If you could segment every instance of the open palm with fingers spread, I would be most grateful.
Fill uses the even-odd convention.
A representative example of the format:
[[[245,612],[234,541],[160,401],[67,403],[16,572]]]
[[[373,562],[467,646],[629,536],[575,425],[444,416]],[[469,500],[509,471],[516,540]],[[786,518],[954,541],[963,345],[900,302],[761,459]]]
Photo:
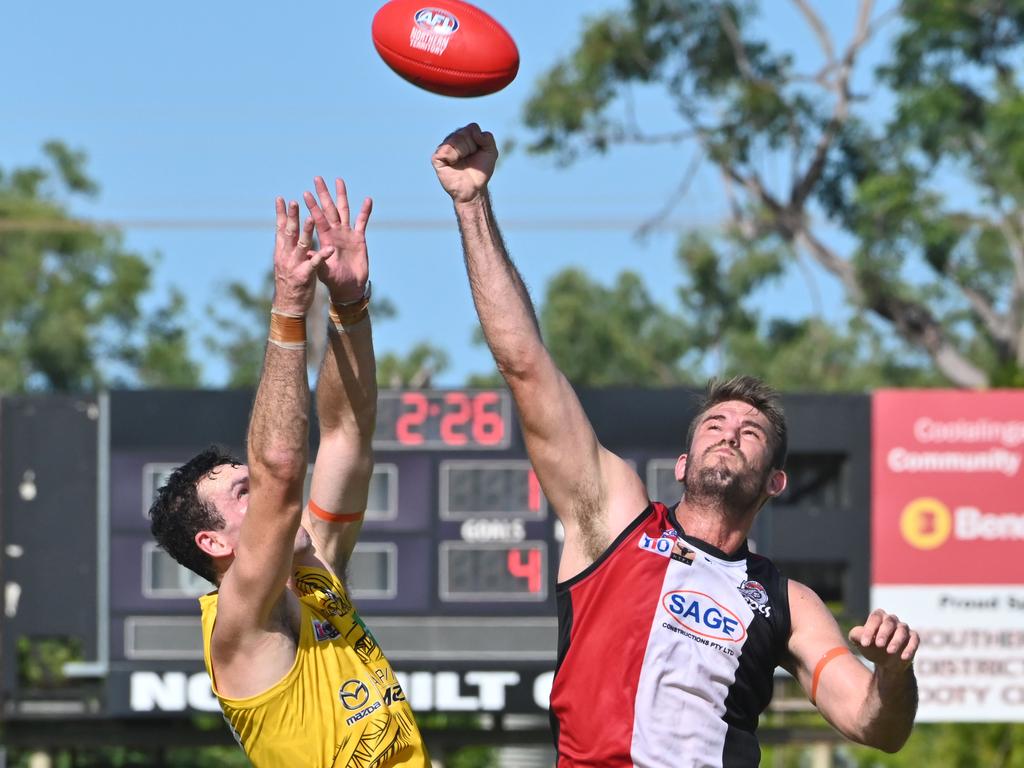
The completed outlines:
[[[275,200],[276,214],[276,233],[274,255],[274,270],[275,290],[273,307],[280,312],[297,315],[305,315],[311,304],[315,293],[317,269],[335,252],[335,247],[327,244],[318,251],[311,251],[314,224],[312,219],[307,219],[300,231],[298,203],[293,201],[286,206],[283,198],[279,197]]]
[[[365,198],[353,226],[350,222],[350,213],[346,185],[340,177],[335,180],[337,205],[331,195],[323,178],[318,176],[314,181],[316,196],[307,191],[303,197],[314,222],[321,244],[334,247],[335,251],[318,269],[318,276],[328,288],[333,302],[350,302],[358,300],[363,294],[368,278],[368,255],[365,233],[372,209],[372,198]]]

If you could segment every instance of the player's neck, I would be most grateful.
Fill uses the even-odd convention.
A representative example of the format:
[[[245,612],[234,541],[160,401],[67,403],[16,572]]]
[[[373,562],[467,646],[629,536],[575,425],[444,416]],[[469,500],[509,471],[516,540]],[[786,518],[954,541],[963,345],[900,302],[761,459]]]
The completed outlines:
[[[736,515],[717,504],[701,503],[683,497],[676,509],[676,516],[686,535],[700,539],[728,554],[734,553],[742,546],[748,535],[756,514],[756,510],[744,515]]]

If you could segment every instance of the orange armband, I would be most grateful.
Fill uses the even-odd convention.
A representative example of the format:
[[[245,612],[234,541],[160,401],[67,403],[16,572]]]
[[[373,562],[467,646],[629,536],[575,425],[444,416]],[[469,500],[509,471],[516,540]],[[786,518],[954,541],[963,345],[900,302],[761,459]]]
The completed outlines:
[[[816,695],[821,673],[829,662],[842,655],[852,653],[848,647],[844,646],[838,646],[827,651],[818,662],[814,670],[812,677],[810,700],[812,704],[816,704]]]
[[[348,514],[338,514],[327,512],[310,499],[308,505],[311,512],[318,518],[330,523],[355,522],[361,520],[364,516],[365,512],[361,512]]]

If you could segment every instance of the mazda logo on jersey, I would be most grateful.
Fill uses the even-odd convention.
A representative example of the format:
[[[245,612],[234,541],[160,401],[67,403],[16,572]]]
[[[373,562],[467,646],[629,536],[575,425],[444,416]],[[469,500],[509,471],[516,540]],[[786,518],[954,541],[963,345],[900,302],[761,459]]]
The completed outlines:
[[[691,632],[709,639],[733,642],[740,642],[746,638],[746,627],[735,613],[708,595],[700,592],[689,590],[676,590],[663,595],[662,605],[675,621]]]
[[[351,679],[343,683],[339,690],[339,698],[344,707],[350,711],[359,709],[365,706],[369,700],[370,692],[368,686],[360,680],[356,679]]]

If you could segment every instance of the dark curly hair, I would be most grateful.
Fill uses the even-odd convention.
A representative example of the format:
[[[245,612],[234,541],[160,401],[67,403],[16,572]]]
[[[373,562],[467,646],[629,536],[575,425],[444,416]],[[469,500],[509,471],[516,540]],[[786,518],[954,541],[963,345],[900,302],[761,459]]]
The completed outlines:
[[[203,501],[198,494],[198,483],[213,470],[224,465],[238,466],[243,462],[218,446],[210,446],[173,472],[165,485],[160,488],[150,509],[151,531],[158,544],[180,564],[217,585],[217,573],[211,558],[196,545],[195,535],[202,530],[219,530],[226,522],[213,505]]]
[[[716,404],[729,401],[738,401],[747,403],[764,415],[771,426],[770,440],[772,452],[771,462],[773,469],[782,469],[785,465],[788,449],[788,437],[785,417],[780,401],[779,393],[761,380],[752,376],[736,376],[726,380],[721,380],[713,378],[708,381],[706,391],[698,406],[698,412],[689,425],[686,442],[688,453],[692,445],[694,434],[702,416]]]

